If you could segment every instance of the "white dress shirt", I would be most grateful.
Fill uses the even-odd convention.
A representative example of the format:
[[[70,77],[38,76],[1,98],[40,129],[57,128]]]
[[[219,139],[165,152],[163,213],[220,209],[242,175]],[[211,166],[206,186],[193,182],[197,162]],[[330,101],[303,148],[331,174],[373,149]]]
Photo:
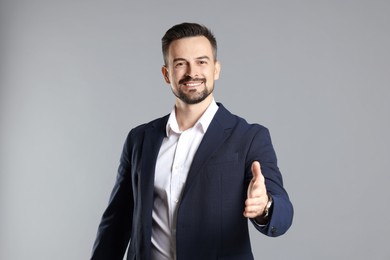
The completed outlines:
[[[151,255],[153,260],[171,260],[176,259],[176,220],[177,210],[181,196],[182,191],[186,182],[187,176],[195,154],[201,142],[206,131],[219,107],[214,99],[199,120],[195,124],[193,127],[184,131],[180,131],[176,118],[175,109],[170,114],[166,127],[166,135],[160,148],[156,164],[154,186],[154,202],[152,216],[153,220],[152,231],[152,253]]]

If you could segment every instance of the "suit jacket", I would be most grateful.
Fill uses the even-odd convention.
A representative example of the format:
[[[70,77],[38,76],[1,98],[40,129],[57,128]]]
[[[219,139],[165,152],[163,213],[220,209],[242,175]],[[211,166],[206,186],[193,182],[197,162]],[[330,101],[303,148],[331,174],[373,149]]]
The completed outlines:
[[[274,200],[270,220],[266,226],[260,226],[253,223],[257,230],[266,235],[275,237],[285,233],[292,223],[293,209],[287,193],[283,187],[282,177],[277,165],[277,159],[271,141],[269,131],[261,125],[249,124],[243,119],[230,113],[219,103],[219,108],[203,138],[191,165],[178,209],[176,235],[178,260],[235,259],[253,259],[249,238],[248,221],[243,215],[248,186],[252,177],[251,164],[256,160],[260,162],[267,190]],[[154,173],[157,157],[162,141],[166,134],[165,127],[169,116],[165,116],[131,130],[124,145],[115,185],[112,192],[108,206],[103,215],[93,250],[92,259],[107,260],[122,260],[129,242],[127,259],[150,260],[154,179]]]

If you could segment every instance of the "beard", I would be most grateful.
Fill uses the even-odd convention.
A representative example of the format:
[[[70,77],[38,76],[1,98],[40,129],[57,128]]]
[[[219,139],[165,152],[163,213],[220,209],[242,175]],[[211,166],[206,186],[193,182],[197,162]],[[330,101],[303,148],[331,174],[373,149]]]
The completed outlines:
[[[175,96],[185,103],[190,105],[193,104],[197,104],[203,101],[212,93],[214,89],[214,85],[210,88],[207,87],[206,83],[206,79],[199,79],[197,78],[193,79],[189,78],[185,78],[185,79],[179,81],[179,86],[180,86],[185,82],[188,81],[194,81],[203,82],[204,86],[204,90],[200,91],[195,90],[197,89],[191,90],[187,93],[185,93],[181,87],[180,87],[179,87],[177,91],[172,90]]]

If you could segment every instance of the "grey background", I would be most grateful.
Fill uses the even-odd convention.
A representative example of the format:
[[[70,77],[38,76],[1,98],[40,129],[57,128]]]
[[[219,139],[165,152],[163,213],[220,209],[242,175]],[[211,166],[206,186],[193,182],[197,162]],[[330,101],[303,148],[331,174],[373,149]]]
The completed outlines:
[[[0,259],[10,260],[31,259],[88,259],[101,215],[106,205],[115,177],[122,145],[129,130],[136,125],[166,114],[172,109],[174,98],[160,73],[161,62],[160,37],[172,25],[186,20],[205,24],[213,29],[219,43],[219,58],[222,64],[221,78],[217,81],[215,97],[233,112],[244,117],[250,122],[259,122],[270,129],[287,189],[295,206],[294,225],[284,237],[268,238],[251,230],[253,250],[257,259],[390,259],[389,237],[390,225],[388,164],[390,141],[390,89],[390,1],[166,1],[80,0],[76,1],[36,0],[2,0],[0,7],[0,79],[1,83],[0,102]]]

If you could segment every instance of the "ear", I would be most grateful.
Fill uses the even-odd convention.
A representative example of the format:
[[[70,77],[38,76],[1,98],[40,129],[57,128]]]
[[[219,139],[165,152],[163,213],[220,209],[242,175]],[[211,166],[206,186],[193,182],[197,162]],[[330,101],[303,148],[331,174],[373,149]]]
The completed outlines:
[[[214,76],[214,80],[220,79],[219,78],[221,67],[221,65],[219,61],[216,61],[215,63]]]
[[[161,69],[165,82],[168,84],[170,84],[168,69],[165,64],[164,67],[163,65]]]

